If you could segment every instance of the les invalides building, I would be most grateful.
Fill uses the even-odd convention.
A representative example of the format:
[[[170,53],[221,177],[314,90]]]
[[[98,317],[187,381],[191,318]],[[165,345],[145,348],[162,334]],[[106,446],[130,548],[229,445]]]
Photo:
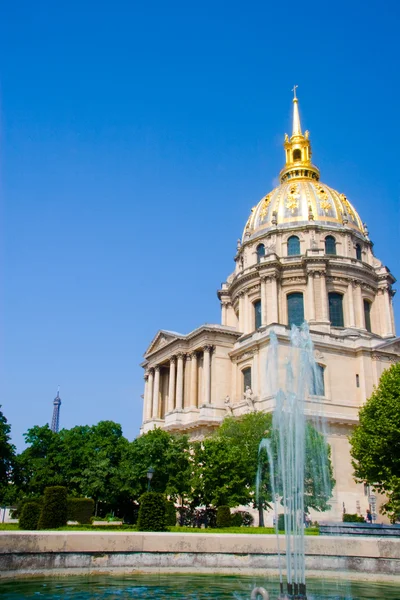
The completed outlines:
[[[193,438],[200,438],[212,432],[227,415],[239,416],[250,411],[273,411],[275,399],[267,394],[266,365],[271,329],[275,332],[281,344],[289,344],[290,327],[308,321],[323,385],[323,396],[310,395],[306,403],[311,413],[319,401],[323,404],[336,482],[330,517],[339,518],[344,508],[349,513],[364,512],[368,506],[368,492],[353,480],[348,437],[358,420],[358,410],[371,394],[384,369],[400,359],[400,338],[396,338],[392,302],[394,277],[374,254],[366,225],[345,195],[321,182],[319,169],[313,164],[309,131],[302,132],[296,95],[293,101],[293,129],[291,137],[285,134],[284,147],[285,164],[280,173],[280,184],[265,196],[252,208],[237,247],[234,271],[227,278],[218,293],[222,311],[221,324],[205,324],[185,335],[160,329],[145,353],[145,382],[142,433],[158,427],[174,432],[187,433]]]

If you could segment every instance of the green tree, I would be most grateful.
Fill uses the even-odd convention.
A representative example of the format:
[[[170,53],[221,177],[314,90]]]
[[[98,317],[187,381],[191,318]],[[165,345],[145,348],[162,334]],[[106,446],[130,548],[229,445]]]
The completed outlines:
[[[175,435],[160,429],[154,429],[136,439],[131,443],[123,461],[121,472],[122,484],[121,489],[133,499],[137,500],[147,489],[148,482],[146,473],[151,466],[154,470],[154,475],[151,484],[152,491],[163,493],[175,500],[179,497],[184,498],[190,489],[189,441],[186,435]]]
[[[350,439],[352,460],[356,481],[364,481],[368,483],[376,490],[383,493],[388,497],[388,502],[380,509],[389,515],[393,522],[400,517],[400,362],[384,371],[380,379],[379,384],[365,404],[359,411],[359,424],[355,429]]]
[[[15,464],[15,448],[10,441],[11,426],[8,424],[7,420],[2,411],[0,411],[0,499],[3,501],[10,496],[10,491],[13,468]]]

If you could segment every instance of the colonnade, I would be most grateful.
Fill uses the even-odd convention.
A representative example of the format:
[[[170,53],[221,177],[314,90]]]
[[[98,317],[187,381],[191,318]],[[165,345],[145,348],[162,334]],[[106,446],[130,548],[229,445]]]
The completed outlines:
[[[164,418],[165,414],[175,411],[181,411],[186,408],[197,408],[201,404],[211,404],[211,374],[212,346],[206,345],[200,349],[187,353],[179,352],[169,358],[169,362],[156,365],[147,370],[144,376],[145,382],[143,414],[143,421]],[[167,396],[162,399],[162,394],[160,381],[162,376],[168,377],[168,389]],[[199,382],[200,372],[200,361],[202,367],[201,372],[203,378]],[[189,403],[185,408],[184,402],[186,397]],[[201,386],[201,397],[199,397],[199,390]],[[165,406],[160,406],[163,399]],[[188,387],[185,391],[185,380]]]
[[[304,292],[304,307],[306,320],[311,323],[316,322],[329,324],[330,320],[327,280],[326,272],[321,269],[310,269],[307,273],[307,279],[306,290],[302,285],[299,291]],[[352,279],[346,283],[341,279],[338,290],[343,296],[343,307],[346,327],[361,329],[365,329],[364,314],[364,304],[363,285],[362,281]],[[261,315],[261,326],[286,322],[286,315],[279,315],[279,296],[278,273],[261,278],[260,285]],[[384,287],[379,289],[373,301],[375,314],[373,332],[386,337],[394,336],[394,326],[393,311],[389,288]],[[251,288],[240,291],[238,295],[238,330],[246,334],[250,333],[255,330],[254,295]],[[221,304],[222,310],[222,325],[228,325],[228,311],[233,309],[231,303],[224,299]]]

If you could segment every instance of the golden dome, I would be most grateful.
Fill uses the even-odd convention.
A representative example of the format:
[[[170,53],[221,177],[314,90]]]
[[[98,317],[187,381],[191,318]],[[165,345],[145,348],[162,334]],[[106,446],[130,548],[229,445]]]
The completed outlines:
[[[310,225],[315,225],[333,229],[348,227],[365,237],[366,232],[358,214],[345,195],[340,193],[319,181],[319,170],[311,161],[312,154],[308,131],[302,134],[295,85],[293,104],[293,128],[291,138],[286,134],[284,143],[286,163],[280,174],[281,184],[264,197],[252,210],[243,233],[243,241],[262,235],[272,229],[286,229]]]

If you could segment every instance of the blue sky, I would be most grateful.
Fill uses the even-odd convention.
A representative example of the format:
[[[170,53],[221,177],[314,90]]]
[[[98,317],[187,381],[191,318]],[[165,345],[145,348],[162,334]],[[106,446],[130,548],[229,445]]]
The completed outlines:
[[[120,422],[129,440],[138,434],[142,413],[143,373],[138,363],[158,328],[187,332],[204,322],[219,322],[220,313],[216,290],[232,269],[235,247],[251,207],[272,188],[283,162],[283,134],[290,129],[291,89],[297,83],[303,127],[310,130],[315,162],[320,167],[322,180],[347,195],[368,225],[377,256],[400,277],[399,253],[398,106],[399,90],[398,6],[396,2],[273,3],[261,2],[101,2],[90,1],[61,3],[23,1],[3,4],[0,15],[0,88],[1,220],[0,265],[1,405],[12,426],[14,443],[23,448],[23,432],[33,425],[49,422],[57,386],[61,384],[61,425],[65,427],[111,419]],[[399,301],[396,297],[396,316],[400,323]]]

